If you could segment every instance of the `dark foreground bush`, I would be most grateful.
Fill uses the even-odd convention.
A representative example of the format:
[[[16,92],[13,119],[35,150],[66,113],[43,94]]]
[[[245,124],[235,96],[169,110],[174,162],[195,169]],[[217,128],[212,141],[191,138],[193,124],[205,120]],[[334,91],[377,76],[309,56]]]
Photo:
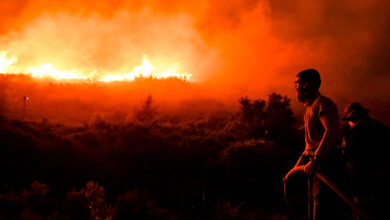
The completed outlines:
[[[0,161],[1,165],[0,206],[0,218],[11,219],[19,218],[26,219],[197,219],[233,219],[258,217],[270,218],[283,212],[281,179],[293,163],[299,153],[300,134],[295,127],[295,121],[290,108],[288,98],[272,93],[267,101],[244,98],[240,100],[241,108],[239,112],[220,111],[195,120],[183,120],[178,115],[170,116],[156,110],[151,97],[137,111],[134,118],[124,122],[114,123],[107,121],[101,117],[96,117],[91,123],[76,127],[50,123],[46,120],[41,122],[25,122],[2,119],[0,130]]]

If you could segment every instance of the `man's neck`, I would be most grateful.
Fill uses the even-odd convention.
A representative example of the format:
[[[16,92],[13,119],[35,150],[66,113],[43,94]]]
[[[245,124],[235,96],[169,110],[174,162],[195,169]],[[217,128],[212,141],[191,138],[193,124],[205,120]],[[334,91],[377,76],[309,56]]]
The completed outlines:
[[[311,105],[311,102],[312,104],[314,100],[320,95],[319,91],[315,91],[315,92],[309,94],[304,103],[305,106]]]

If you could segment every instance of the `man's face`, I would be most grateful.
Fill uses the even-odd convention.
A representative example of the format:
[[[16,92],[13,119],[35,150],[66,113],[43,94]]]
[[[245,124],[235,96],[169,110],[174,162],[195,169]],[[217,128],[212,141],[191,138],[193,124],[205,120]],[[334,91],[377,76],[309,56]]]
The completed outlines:
[[[295,82],[294,83],[296,91],[296,93],[298,101],[303,102],[308,98],[308,90],[307,86],[308,86],[307,82],[302,80],[300,77],[297,77]]]

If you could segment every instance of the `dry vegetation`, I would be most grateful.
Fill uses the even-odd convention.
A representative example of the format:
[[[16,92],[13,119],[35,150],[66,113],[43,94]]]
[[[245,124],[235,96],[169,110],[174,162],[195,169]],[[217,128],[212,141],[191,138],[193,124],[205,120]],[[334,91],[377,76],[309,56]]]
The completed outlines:
[[[52,123],[46,119],[39,122],[12,120],[2,117],[0,133],[1,147],[1,175],[0,218],[43,219],[155,219],[184,219],[272,218],[283,213],[282,176],[294,162],[301,149],[302,132],[296,129],[295,119],[289,105],[289,98],[272,93],[267,100],[252,100],[244,97],[239,102],[240,110],[233,113],[220,111],[193,119],[186,118],[176,114],[159,111],[151,95],[138,107],[132,118],[125,121],[104,119],[98,116],[89,123],[82,126],[73,126]]]

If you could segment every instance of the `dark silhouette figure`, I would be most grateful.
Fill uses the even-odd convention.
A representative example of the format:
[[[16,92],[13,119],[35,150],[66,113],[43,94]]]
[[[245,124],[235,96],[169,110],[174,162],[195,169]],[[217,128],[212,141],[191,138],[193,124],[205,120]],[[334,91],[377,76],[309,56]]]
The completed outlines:
[[[308,185],[309,204],[308,209],[308,217],[315,219],[334,219],[339,217],[340,209],[335,201],[340,201],[334,193],[323,183],[317,177],[312,176],[316,170],[320,170],[325,173],[334,180],[340,179],[340,174],[341,154],[336,146],[340,139],[339,121],[338,112],[335,104],[328,98],[320,94],[319,89],[321,82],[320,75],[317,70],[309,69],[298,73],[295,83],[294,82],[298,100],[304,104],[306,109],[304,118],[305,126],[305,138],[306,146],[304,151],[294,167],[284,178],[286,189],[292,189],[291,184],[296,183],[298,176],[307,178],[309,180]],[[290,204],[294,202],[287,199]]]
[[[368,114],[369,110],[362,107],[360,103],[355,102],[349,105],[345,110],[345,115],[342,119],[348,122],[350,127],[343,139],[341,147],[342,151],[345,156],[351,190],[355,201],[363,208],[367,210],[370,214],[379,219],[390,219],[389,215],[385,218],[384,208],[389,207],[388,197],[389,195],[388,190],[390,177],[387,149],[389,146],[388,128],[378,121],[370,118]]]

